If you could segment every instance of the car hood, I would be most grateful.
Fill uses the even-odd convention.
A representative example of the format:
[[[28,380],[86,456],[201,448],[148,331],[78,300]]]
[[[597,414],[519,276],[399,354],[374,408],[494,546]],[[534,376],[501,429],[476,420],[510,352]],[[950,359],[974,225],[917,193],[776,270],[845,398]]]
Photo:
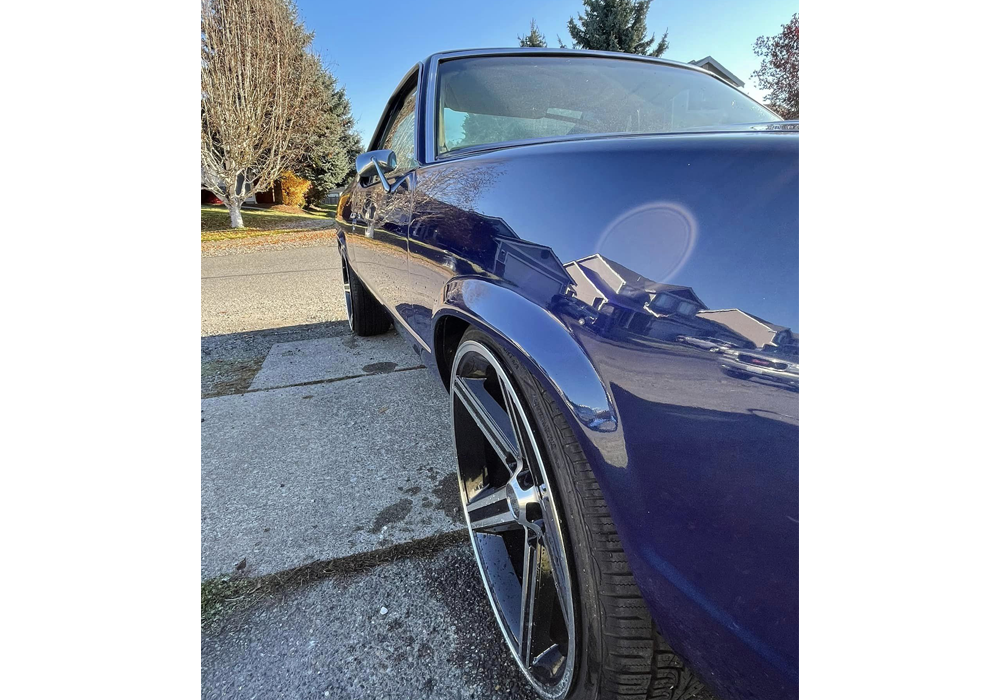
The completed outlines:
[[[468,229],[469,246],[485,240],[498,249],[479,253],[501,264],[511,253],[527,266],[500,265],[487,270],[530,293],[538,269],[565,283],[575,264],[597,255],[609,264],[598,285],[610,284],[624,304],[631,298],[641,308],[650,283],[692,289],[695,302],[707,309],[740,309],[782,327],[797,329],[798,134],[794,132],[759,132],[610,137],[510,147],[426,168],[423,178],[436,198],[431,207],[417,200],[414,210],[420,218],[435,213],[446,217],[450,228]]]

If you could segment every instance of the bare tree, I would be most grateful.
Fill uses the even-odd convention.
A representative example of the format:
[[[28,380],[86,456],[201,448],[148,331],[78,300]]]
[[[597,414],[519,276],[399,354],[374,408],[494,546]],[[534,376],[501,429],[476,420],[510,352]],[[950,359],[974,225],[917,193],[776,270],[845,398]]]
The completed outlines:
[[[319,119],[318,59],[307,50],[312,38],[300,23],[293,4],[288,0],[202,0],[201,141],[202,184],[226,203],[234,229],[243,225],[240,207],[254,193],[268,189],[283,170],[293,168],[300,160]]]

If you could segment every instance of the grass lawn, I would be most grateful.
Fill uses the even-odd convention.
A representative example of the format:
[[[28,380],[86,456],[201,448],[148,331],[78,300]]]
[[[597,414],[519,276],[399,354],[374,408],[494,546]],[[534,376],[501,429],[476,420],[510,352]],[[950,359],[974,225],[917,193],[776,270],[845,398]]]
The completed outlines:
[[[231,229],[228,210],[224,206],[214,205],[201,205],[201,221],[202,241],[220,240],[270,234],[278,231],[323,228],[325,222],[332,225],[337,207],[323,204],[321,212],[304,212],[300,215],[264,209],[242,209],[244,229]]]

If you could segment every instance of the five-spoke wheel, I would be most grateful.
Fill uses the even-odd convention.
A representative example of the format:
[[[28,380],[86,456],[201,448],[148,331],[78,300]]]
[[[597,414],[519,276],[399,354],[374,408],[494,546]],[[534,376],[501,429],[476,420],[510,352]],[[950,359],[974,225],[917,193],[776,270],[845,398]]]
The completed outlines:
[[[528,414],[511,379],[498,358],[487,346],[474,340],[464,340],[455,354],[451,379],[452,412],[458,461],[459,489],[475,553],[488,595],[504,636],[522,672],[543,697],[556,699],[565,697],[572,683],[576,645],[573,592],[567,546],[541,448],[535,439]]]

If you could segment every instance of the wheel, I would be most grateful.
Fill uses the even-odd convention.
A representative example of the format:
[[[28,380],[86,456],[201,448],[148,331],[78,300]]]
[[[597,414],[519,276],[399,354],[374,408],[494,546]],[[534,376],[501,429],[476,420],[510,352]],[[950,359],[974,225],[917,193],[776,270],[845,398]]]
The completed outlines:
[[[630,697],[688,700],[700,692],[702,685],[686,668],[655,628],[632,576],[597,482],[571,429],[555,403],[517,359],[482,332],[472,328],[464,334],[454,357],[451,373],[451,402],[460,494],[474,552],[491,606],[504,638],[519,667],[539,695],[548,700],[607,700]]]
[[[342,255],[342,272],[347,313],[349,323],[352,330],[357,336],[368,336],[382,334],[389,330],[392,324],[392,320],[388,313],[369,291],[361,280],[357,278],[347,261],[346,257]]]

